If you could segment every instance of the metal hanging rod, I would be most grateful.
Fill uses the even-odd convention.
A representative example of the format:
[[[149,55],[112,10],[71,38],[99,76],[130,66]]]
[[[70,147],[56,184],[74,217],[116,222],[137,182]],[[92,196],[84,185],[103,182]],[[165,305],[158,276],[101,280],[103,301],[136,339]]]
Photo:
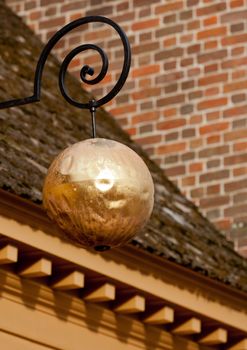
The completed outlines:
[[[119,25],[110,19],[102,16],[88,16],[76,20],[64,26],[54,34],[45,46],[38,60],[35,73],[33,95],[23,98],[0,102],[0,109],[3,109],[28,104],[40,101],[41,97],[41,90],[43,70],[48,56],[53,48],[62,37],[72,30],[82,25],[95,22],[104,23],[114,28],[118,34],[122,42],[124,50],[124,55],[122,71],[117,82],[110,92],[99,100],[92,100],[87,103],[82,103],[77,101],[70,97],[67,91],[65,83],[65,78],[68,67],[73,58],[78,54],[89,49],[97,51],[101,57],[102,63],[102,67],[100,73],[93,79],[89,80],[85,77],[88,75],[93,76],[94,72],[94,68],[87,65],[83,66],[80,72],[81,79],[85,84],[94,85],[102,81],[106,75],[108,70],[108,58],[103,49],[96,45],[92,44],[83,44],[73,49],[64,59],[61,65],[59,76],[59,86],[61,93],[67,102],[76,107],[82,109],[87,109],[91,111],[93,130],[93,134],[94,136],[96,131],[95,118],[95,112],[97,108],[107,103],[116,96],[123,86],[127,78],[129,72],[131,60],[131,54],[130,45],[127,37]]]

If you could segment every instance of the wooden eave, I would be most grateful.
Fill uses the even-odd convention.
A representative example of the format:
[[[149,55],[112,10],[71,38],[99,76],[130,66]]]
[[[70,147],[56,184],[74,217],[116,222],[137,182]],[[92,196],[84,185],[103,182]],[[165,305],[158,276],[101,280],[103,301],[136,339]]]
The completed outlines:
[[[0,190],[0,264],[1,262],[1,249],[9,249],[9,263],[3,263],[0,270],[0,275],[2,295],[7,295],[7,298],[21,301],[25,289],[20,287],[25,285],[27,291],[39,285],[40,290],[38,295],[26,296],[42,308],[51,309],[58,303],[62,309],[66,304],[70,306],[68,313],[80,323],[85,322],[85,314],[87,307],[100,311],[104,315],[101,326],[106,330],[116,327],[116,317],[126,322],[131,322],[133,333],[130,338],[142,344],[148,328],[150,342],[154,344],[158,334],[160,341],[159,346],[170,344],[176,341],[189,343],[188,349],[206,349],[210,346],[222,346],[225,350],[244,342],[247,335],[247,298],[244,292],[223,284],[179,265],[136,248],[130,245],[100,254],[90,250],[83,249],[60,239],[59,233],[49,220],[40,206],[5,191]],[[174,317],[166,319],[165,311],[174,313]],[[18,260],[14,260],[14,248],[18,249]],[[53,267],[49,275],[49,263]],[[83,281],[77,277],[84,276]],[[73,275],[74,270],[79,274]]]

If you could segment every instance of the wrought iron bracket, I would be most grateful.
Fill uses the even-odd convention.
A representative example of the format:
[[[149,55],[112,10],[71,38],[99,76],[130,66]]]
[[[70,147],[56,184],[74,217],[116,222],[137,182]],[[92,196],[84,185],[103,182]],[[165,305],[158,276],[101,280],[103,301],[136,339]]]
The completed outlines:
[[[119,25],[110,19],[102,16],[88,16],[86,17],[80,18],[64,26],[54,34],[45,46],[38,60],[35,73],[33,95],[28,97],[1,102],[0,103],[0,109],[3,109],[28,104],[40,101],[41,95],[42,75],[47,58],[51,51],[60,39],[72,30],[82,25],[94,22],[104,23],[114,28],[118,34],[123,44],[124,54],[122,71],[115,85],[110,92],[99,100],[92,100],[87,103],[82,103],[77,101],[70,97],[66,88],[65,78],[68,67],[73,58],[78,54],[89,49],[97,51],[101,57],[102,63],[102,67],[100,73],[94,78],[89,81],[86,77],[87,75],[94,76],[94,68],[87,65],[83,66],[80,72],[80,77],[84,83],[92,85],[96,84],[102,81],[106,75],[108,70],[108,58],[103,49],[96,45],[92,44],[87,44],[81,45],[73,49],[64,59],[61,65],[59,75],[59,85],[61,93],[67,102],[76,107],[82,109],[89,109],[92,117],[93,133],[94,138],[96,134],[95,117],[96,108],[100,107],[108,102],[116,96],[123,86],[127,78],[129,72],[131,60],[131,54],[130,45],[127,37]]]

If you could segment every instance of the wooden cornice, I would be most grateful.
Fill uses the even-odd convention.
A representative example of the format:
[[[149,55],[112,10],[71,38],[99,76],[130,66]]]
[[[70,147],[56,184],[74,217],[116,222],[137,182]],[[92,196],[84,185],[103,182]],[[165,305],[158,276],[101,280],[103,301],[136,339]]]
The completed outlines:
[[[170,308],[175,315],[170,322],[157,321],[158,326],[171,332],[178,329],[190,319],[198,319],[202,326],[199,334],[195,336],[198,341],[215,329],[224,328],[228,333],[228,341],[226,346],[233,346],[238,341],[245,339],[247,331],[247,299],[245,293],[222,283],[215,281],[176,264],[156,256],[130,245],[100,254],[90,250],[83,249],[64,241],[60,238],[58,229],[50,222],[41,207],[2,190],[0,196],[0,247],[5,248],[8,244],[18,249],[21,254],[17,262],[13,262],[19,275],[25,270],[37,273],[45,273],[37,270],[36,259],[45,259],[52,264],[52,275],[44,282],[52,289],[60,280],[66,292],[77,288],[74,271],[84,276],[83,287],[79,284],[77,289],[81,288],[83,297],[97,295],[98,300],[108,301],[108,309],[112,312],[124,304],[127,311],[136,309],[134,313],[142,323],[153,315],[159,315],[159,310],[165,307]],[[140,299],[144,301],[141,308],[137,302],[135,308],[129,305]],[[139,299],[133,298],[139,295]]]

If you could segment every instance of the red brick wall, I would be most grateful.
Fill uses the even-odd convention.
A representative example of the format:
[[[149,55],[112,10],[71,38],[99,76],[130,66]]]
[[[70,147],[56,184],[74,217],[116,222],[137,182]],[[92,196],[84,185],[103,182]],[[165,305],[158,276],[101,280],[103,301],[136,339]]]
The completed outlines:
[[[201,209],[203,213],[221,229],[229,231],[232,226],[247,223],[247,101],[246,97],[247,81],[247,0],[150,0],[111,1],[93,0],[5,0],[39,35],[44,42],[61,26],[78,17],[95,14],[107,16],[119,23],[125,30],[131,42],[133,55],[132,67],[128,81],[121,92],[107,108],[136,141],[140,143],[155,161],[163,168],[165,172]],[[70,48],[85,42],[98,43],[104,47],[108,53],[110,61],[109,73],[101,85],[94,88],[94,92],[99,98],[114,84],[120,70],[122,57],[121,44],[107,26],[101,27],[94,25],[71,34],[59,43],[56,52],[62,58]],[[99,65],[98,57],[91,51],[76,58],[71,66],[71,70],[77,74],[83,63]],[[241,250],[238,240],[235,245]]]

